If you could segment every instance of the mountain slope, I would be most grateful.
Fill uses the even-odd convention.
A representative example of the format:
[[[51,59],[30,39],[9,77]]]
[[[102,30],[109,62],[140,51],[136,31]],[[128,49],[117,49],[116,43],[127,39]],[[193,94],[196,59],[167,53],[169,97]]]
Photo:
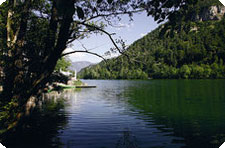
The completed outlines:
[[[200,16],[198,20],[190,21],[184,21],[177,27],[173,30],[168,27],[167,24],[162,25],[147,35],[133,43],[125,52],[131,56],[131,62],[124,55],[120,56],[116,59],[112,59],[108,61],[108,64],[101,62],[101,63],[82,70],[78,75],[82,78],[105,79],[135,79],[156,78],[225,78],[225,27],[225,23],[224,12],[225,8],[220,6],[208,7],[209,11],[204,11],[211,15],[210,10],[217,8],[222,10],[216,10],[221,13],[216,13],[214,14],[221,17],[219,18],[205,16],[205,18],[210,18],[203,21]],[[167,25],[166,31],[164,30]]]
[[[92,63],[87,61],[80,61],[78,62],[71,62],[71,64],[68,69],[70,70],[79,72],[80,70],[91,65],[92,65]]]

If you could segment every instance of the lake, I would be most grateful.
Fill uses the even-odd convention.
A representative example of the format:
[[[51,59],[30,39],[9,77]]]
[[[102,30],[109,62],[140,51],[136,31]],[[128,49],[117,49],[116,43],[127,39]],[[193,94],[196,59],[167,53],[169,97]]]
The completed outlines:
[[[89,85],[96,85],[98,88],[91,88],[72,91],[65,91],[60,94],[50,95],[46,96],[45,100],[51,100],[49,107],[46,102],[41,105],[46,106],[41,115],[32,116],[34,121],[30,123],[32,131],[19,131],[17,137],[8,141],[9,146],[27,147],[86,148],[176,148],[185,147],[189,148],[212,147],[218,148],[225,140],[225,80],[156,80],[140,81],[118,80],[83,80]],[[50,111],[50,113],[45,113],[45,109]]]

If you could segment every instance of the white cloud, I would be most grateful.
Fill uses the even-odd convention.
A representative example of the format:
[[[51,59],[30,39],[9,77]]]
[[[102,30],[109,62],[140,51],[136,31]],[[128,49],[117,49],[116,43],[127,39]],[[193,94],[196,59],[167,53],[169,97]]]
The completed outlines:
[[[84,55],[84,54],[80,52],[76,52],[78,53],[74,53],[67,56],[78,57],[83,57]],[[75,50],[71,48],[65,48],[67,49],[63,52],[66,53],[71,52]]]
[[[84,53],[79,52],[77,53],[71,54],[70,56],[75,58],[79,58],[84,57]]]
[[[74,51],[72,48],[66,48],[63,53],[66,53]]]
[[[141,33],[140,36],[142,37],[148,34],[146,33]]]
[[[76,53],[70,54],[68,56],[73,62],[73,59],[80,59],[78,60],[82,59],[85,55],[84,53],[80,52]],[[66,53],[74,51],[72,48],[68,48],[63,52]]]
[[[135,25],[132,23],[124,24],[126,23],[119,23],[118,25],[119,27],[130,28],[133,26]]]
[[[134,25],[134,23],[123,23],[119,22],[116,26],[115,24],[116,28],[117,26],[116,30],[120,30],[124,28],[126,28],[129,32],[130,28],[132,28]]]
[[[4,2],[7,0],[0,0],[0,5]],[[0,146],[0,148],[1,148],[1,147]]]

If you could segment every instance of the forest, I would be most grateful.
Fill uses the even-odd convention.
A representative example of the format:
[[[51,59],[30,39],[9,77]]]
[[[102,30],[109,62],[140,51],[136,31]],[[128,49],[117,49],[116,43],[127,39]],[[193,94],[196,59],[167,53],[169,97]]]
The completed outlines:
[[[151,78],[156,79],[211,79],[219,78],[217,79],[225,78],[225,19],[223,15],[218,18],[209,18],[207,11],[213,6],[221,7],[214,1],[206,3],[199,3],[191,13],[190,17],[187,17],[180,22],[180,24],[175,26],[169,22],[161,25],[159,27],[142,38],[136,41],[126,49],[125,53],[115,58],[107,60],[107,62],[102,61],[101,63],[83,69],[79,74],[79,78],[90,79],[147,79]],[[126,58],[128,54],[130,58]]]

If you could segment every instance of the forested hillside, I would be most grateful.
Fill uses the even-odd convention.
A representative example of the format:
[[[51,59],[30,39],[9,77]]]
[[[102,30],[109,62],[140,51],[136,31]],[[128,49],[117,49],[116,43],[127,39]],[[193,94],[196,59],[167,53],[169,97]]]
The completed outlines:
[[[103,62],[99,64],[83,69],[79,74],[80,78],[91,79],[136,79],[159,78],[188,78],[192,79],[207,78],[225,78],[225,22],[224,13],[215,13],[215,9],[221,12],[225,7],[216,6],[212,7],[208,7],[206,12],[206,8],[199,8],[199,14],[187,21],[182,21],[178,27],[171,29],[172,28],[169,23],[160,26],[155,30],[135,42],[127,49],[126,53],[131,56],[129,61],[126,56],[122,55],[115,59],[110,59],[107,63]],[[209,12],[213,12],[213,14],[206,14]]]

